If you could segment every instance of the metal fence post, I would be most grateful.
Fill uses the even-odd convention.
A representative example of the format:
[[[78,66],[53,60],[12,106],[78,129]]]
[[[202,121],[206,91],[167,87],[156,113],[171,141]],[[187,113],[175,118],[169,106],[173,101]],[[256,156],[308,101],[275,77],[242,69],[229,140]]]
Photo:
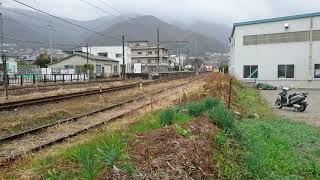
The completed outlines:
[[[86,80],[86,74],[84,74],[84,83]]]
[[[79,82],[79,74],[77,74],[77,82]]]
[[[20,85],[23,86],[23,75],[21,73],[20,78]]]
[[[64,84],[65,81],[65,75],[63,73],[62,80]]]
[[[36,81],[35,77],[35,75],[34,73],[32,77],[33,79],[33,83],[34,85]]]
[[[73,75],[71,73],[70,77],[71,75],[71,82],[73,82]]]
[[[46,75],[44,75],[44,84],[46,84]]]
[[[54,74],[54,83],[56,83],[56,76],[58,75]]]

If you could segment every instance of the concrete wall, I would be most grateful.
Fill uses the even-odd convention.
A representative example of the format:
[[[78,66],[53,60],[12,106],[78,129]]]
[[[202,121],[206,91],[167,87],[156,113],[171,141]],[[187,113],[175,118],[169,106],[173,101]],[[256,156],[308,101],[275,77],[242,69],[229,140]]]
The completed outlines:
[[[249,35],[267,34],[304,31],[310,31],[310,18],[306,18],[302,19],[299,19],[275,22],[251,25],[241,26],[236,27],[233,38],[231,41],[231,49],[230,53],[231,57],[230,69],[232,74],[233,74],[239,79],[245,81],[256,81],[253,79],[243,79],[243,65],[259,65],[259,77],[255,80],[258,82],[267,82],[276,85],[283,85],[290,84],[304,88],[320,88],[320,79],[314,78],[314,64],[320,64],[320,41],[313,41],[312,56],[312,68],[309,67],[310,47],[310,42],[292,42],[288,43],[266,44],[251,45],[243,46],[243,37]],[[282,78],[278,78],[278,64],[295,64],[295,78],[291,79]],[[320,17],[313,17],[313,30],[320,30]],[[289,29],[286,31],[284,24],[289,23]]]

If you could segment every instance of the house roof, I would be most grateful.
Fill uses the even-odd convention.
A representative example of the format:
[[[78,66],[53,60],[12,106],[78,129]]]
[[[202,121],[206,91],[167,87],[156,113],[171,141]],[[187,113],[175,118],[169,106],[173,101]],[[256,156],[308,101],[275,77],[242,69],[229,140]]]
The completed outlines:
[[[130,43],[143,42],[150,42],[147,40],[135,40],[131,41],[127,41]]]
[[[118,61],[113,59],[100,56],[97,56],[90,54],[88,56],[89,61],[90,60],[97,60],[101,61],[116,62],[120,62]],[[75,56],[79,56],[85,58],[87,58],[87,54],[85,53],[74,52],[74,54],[65,58],[62,59],[49,64],[47,65],[51,65],[62,61]]]
[[[310,13],[297,15],[281,17],[266,19],[251,21],[235,23],[234,22],[231,36],[232,38],[236,27],[241,26],[250,25],[266,23],[282,21],[298,19],[313,17],[315,17],[320,16],[320,12],[315,12],[317,13]]]
[[[146,46],[145,47],[141,46],[143,47],[133,47],[130,49],[135,50],[151,50],[158,49],[158,47]],[[168,50],[167,48],[163,47],[159,47],[159,49],[163,49]]]

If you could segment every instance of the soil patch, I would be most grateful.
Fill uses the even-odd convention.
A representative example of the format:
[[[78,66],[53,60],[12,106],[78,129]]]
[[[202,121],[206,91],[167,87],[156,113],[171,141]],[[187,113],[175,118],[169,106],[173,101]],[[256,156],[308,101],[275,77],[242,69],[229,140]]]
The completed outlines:
[[[192,136],[188,138],[180,135],[176,132],[176,126],[174,125],[151,132],[139,134],[135,134],[135,139],[129,143],[127,150],[132,163],[135,165],[135,169],[134,178],[139,179],[215,179],[215,171],[214,169],[211,155],[214,147],[214,137],[218,129],[216,126],[209,122],[207,117],[202,117],[194,121],[188,123],[182,126],[184,129],[192,132]],[[129,178],[120,173],[113,178],[117,179],[124,179]],[[106,172],[101,179],[108,179],[110,176],[110,172]]]

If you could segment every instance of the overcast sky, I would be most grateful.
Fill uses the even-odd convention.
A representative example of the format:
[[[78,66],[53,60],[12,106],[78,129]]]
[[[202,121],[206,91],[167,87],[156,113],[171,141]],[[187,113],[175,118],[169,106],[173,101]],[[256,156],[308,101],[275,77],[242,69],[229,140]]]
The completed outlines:
[[[320,12],[320,0],[84,0],[99,6],[114,15],[133,13],[144,15],[153,15],[170,21],[181,20],[188,22],[199,20],[222,23],[230,25],[235,22],[290,15],[315,12]],[[79,0],[18,0],[59,16],[82,20],[94,19],[103,16],[109,15]],[[4,6],[9,7],[23,7],[10,0],[4,0]],[[106,4],[107,4],[115,9],[110,8]]]

